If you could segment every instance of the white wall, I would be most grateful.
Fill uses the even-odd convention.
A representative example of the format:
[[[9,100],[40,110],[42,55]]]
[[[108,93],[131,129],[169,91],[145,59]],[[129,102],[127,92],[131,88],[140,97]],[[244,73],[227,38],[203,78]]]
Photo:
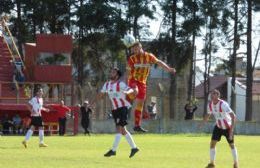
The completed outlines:
[[[236,95],[236,107],[237,108],[233,109],[237,116],[237,119],[240,121],[245,121],[245,117],[246,97],[246,89],[244,85],[238,81],[236,81],[235,91]],[[228,95],[227,100],[230,105],[231,102],[231,88],[232,90],[231,83],[231,77],[229,77],[228,80],[228,84],[227,89]]]

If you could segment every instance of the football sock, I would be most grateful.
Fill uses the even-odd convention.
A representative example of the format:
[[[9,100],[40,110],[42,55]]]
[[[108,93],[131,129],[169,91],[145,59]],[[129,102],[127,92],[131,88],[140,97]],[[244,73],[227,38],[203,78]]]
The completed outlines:
[[[30,129],[29,129],[26,134],[25,139],[25,141],[28,141],[33,133],[34,132]]]
[[[235,149],[231,149],[232,154],[234,162],[237,162],[238,160],[238,155],[236,147],[233,148]]]
[[[140,126],[141,124],[142,115],[143,103],[138,102],[135,109],[134,113],[135,117],[135,126]]]
[[[115,151],[116,151],[119,144],[121,137],[121,133],[120,135],[119,133],[115,135],[114,144],[113,142],[112,150]]]
[[[125,136],[126,139],[128,143],[131,147],[132,149],[137,147],[136,146],[136,145],[133,139],[131,134],[128,132],[127,133]]]
[[[44,139],[44,130],[39,130],[39,137],[40,143],[43,143]]]
[[[211,148],[210,151],[210,162],[213,163],[214,163],[216,155],[216,149],[215,148]]]

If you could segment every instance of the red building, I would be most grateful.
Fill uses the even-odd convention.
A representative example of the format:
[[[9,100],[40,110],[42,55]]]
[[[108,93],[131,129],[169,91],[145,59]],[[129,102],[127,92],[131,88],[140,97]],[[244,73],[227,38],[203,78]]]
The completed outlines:
[[[71,92],[73,91],[72,82],[72,76],[71,55],[73,48],[71,35],[45,34],[40,34],[36,36],[36,43],[26,43],[24,46],[24,56],[23,60],[11,51],[11,48],[6,39],[0,36],[0,119],[6,112],[11,116],[17,113],[22,117],[30,113],[26,104],[33,95],[33,91],[36,86],[41,85],[46,93],[45,98],[45,103],[57,103],[63,99],[68,104],[73,105],[73,98]],[[14,89],[13,79],[14,65],[15,61],[22,62],[24,68],[23,71],[26,79],[21,86]],[[43,112],[43,118],[46,123],[55,123],[59,120],[53,111],[48,114]],[[75,124],[74,133],[77,132],[76,122]],[[72,107],[75,112],[77,108]]]

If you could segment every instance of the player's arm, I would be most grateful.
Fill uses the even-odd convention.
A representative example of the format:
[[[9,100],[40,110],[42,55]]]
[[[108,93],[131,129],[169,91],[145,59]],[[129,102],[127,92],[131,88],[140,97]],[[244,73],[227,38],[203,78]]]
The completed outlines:
[[[211,115],[211,113],[207,113],[203,118],[203,121],[199,124],[199,128],[202,128],[209,119]]]
[[[172,74],[175,74],[176,72],[175,68],[170,67],[164,62],[160,60],[159,60],[155,63],[166,71]]]
[[[231,129],[233,130],[235,126],[236,118],[236,114],[235,116],[234,112],[232,112],[228,115],[230,115],[232,124],[231,125]]]
[[[229,114],[231,118],[231,128],[229,130],[229,139],[232,139],[234,131],[235,124],[236,120],[236,116],[233,111],[229,113]]]
[[[50,109],[48,108],[42,107],[42,110],[46,112],[50,112]]]
[[[27,103],[27,106],[29,110],[31,113],[31,114],[35,113],[33,109],[33,106],[29,103]]]

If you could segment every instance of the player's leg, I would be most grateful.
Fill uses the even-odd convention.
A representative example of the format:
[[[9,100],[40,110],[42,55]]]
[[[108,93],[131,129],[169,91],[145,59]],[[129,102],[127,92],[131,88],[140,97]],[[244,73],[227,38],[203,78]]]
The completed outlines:
[[[112,116],[113,116],[116,127],[116,132],[113,143],[112,148],[113,149],[111,149],[106,153],[103,155],[106,157],[114,156],[116,155],[116,151],[120,142],[122,134],[121,133],[121,129],[119,125],[120,117],[119,110],[117,109],[118,110],[113,110],[112,112]]]
[[[39,147],[47,147],[48,145],[44,143],[44,129],[43,124],[42,117],[37,117],[36,120],[37,118],[36,122],[36,126],[38,126],[39,131],[38,136],[39,134]]]
[[[127,116],[128,110],[125,106],[124,108],[121,108],[120,114],[120,118],[119,123],[118,123],[121,134],[124,135],[127,141],[131,148],[131,151],[129,156],[130,158],[134,156],[139,150],[136,145],[132,136],[127,130],[126,128],[127,122]]]
[[[144,103],[144,99],[136,99],[136,105],[134,111],[135,120],[134,123],[135,127],[134,128],[135,131],[141,131],[141,126],[142,112]]]
[[[218,141],[214,140],[211,140],[210,145],[210,163],[213,165],[215,165],[216,151],[216,145]]]
[[[26,149],[28,146],[28,142],[33,133],[34,129],[34,127],[32,124],[27,131],[25,137],[25,138],[22,142],[22,143]]]
[[[43,126],[39,126],[39,147],[47,147],[48,145],[44,143],[44,127]]]
[[[129,157],[131,158],[140,150],[136,147],[138,146],[136,145],[132,136],[130,132],[128,132],[125,126],[123,127],[121,127],[122,136],[123,135],[124,135],[127,141],[131,148],[131,151]]]
[[[135,124],[134,131],[143,132],[147,132],[147,130],[146,130],[141,127],[142,113],[144,104],[146,97],[146,85],[141,83],[137,83],[138,91],[138,93],[136,97],[136,106],[134,111],[135,119]]]
[[[229,134],[230,134],[229,130],[225,130],[224,136],[226,137],[227,142],[228,142],[231,149],[231,151],[233,158],[234,164],[234,168],[238,168],[238,154],[237,149],[234,143],[234,135],[230,136]]]
[[[221,129],[220,129],[216,126],[215,125],[212,135],[210,145],[210,152],[209,150],[210,158],[210,162],[207,166],[207,168],[214,168],[215,166],[216,150],[216,146],[217,142],[221,140]]]

